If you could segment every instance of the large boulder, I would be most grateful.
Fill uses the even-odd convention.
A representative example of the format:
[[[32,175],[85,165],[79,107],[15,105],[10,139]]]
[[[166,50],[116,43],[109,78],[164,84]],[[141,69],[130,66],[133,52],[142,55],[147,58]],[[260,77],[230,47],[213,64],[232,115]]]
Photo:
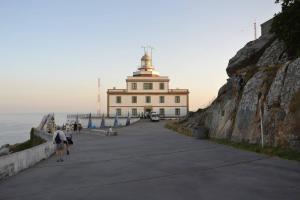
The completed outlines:
[[[248,43],[240,50],[237,53],[234,57],[229,60],[229,63],[226,70],[228,75],[231,77],[233,75],[239,70],[240,70],[248,66],[255,65],[259,59],[260,57],[264,52],[267,47],[272,43],[274,39],[274,35],[272,34],[267,34],[263,36],[262,36],[256,40],[252,41]]]

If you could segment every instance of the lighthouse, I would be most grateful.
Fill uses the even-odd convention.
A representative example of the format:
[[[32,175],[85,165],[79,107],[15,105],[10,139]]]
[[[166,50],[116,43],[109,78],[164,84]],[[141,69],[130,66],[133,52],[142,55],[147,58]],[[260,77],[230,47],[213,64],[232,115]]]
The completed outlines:
[[[146,115],[152,112],[156,112],[162,118],[180,118],[186,116],[189,110],[189,89],[170,89],[169,84],[170,80],[168,76],[160,76],[159,72],[154,68],[152,61],[152,54],[151,55],[146,50],[140,60],[140,65],[136,71],[131,76],[127,76],[126,81],[126,89],[107,89],[107,113],[108,117],[113,117],[115,116],[124,117],[129,115],[135,117],[142,114]]]

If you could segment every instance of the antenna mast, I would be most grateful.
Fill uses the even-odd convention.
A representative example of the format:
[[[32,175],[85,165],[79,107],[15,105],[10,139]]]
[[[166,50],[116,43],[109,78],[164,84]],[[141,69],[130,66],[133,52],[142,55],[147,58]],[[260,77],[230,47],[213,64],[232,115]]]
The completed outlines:
[[[256,41],[257,37],[257,32],[256,23],[256,19],[254,22],[254,38]]]
[[[140,47],[144,49],[144,55],[146,52],[147,47],[145,46]]]
[[[151,56],[151,65],[152,67],[152,62],[153,58],[152,55],[154,47],[153,47],[149,45],[147,46],[150,50]]]
[[[98,92],[97,99],[97,114],[100,115],[100,78],[98,78],[98,89],[97,94]]]

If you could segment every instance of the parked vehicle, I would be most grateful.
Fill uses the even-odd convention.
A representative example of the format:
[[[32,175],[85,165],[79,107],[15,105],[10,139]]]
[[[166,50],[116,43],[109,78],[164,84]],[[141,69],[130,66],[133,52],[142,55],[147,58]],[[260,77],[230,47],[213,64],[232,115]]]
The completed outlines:
[[[157,122],[160,121],[160,118],[158,114],[157,113],[153,113],[153,111],[150,116],[150,120],[153,122]]]

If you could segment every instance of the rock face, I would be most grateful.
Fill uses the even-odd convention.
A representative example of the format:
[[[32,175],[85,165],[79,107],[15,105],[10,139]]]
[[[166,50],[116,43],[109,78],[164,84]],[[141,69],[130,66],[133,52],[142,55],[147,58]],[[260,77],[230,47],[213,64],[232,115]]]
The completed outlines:
[[[300,121],[299,115],[300,109],[298,106],[295,111],[290,109],[295,103],[300,101],[299,98],[294,99],[300,92],[300,58],[293,61],[288,62],[281,67],[277,72],[276,76],[268,92],[266,100],[265,105],[263,120],[265,124],[264,128],[268,141],[269,145],[280,146],[290,146],[296,149],[300,150],[300,130],[298,125]]]
[[[246,44],[245,47],[238,51],[236,55],[232,58],[229,61],[228,67],[226,68],[227,72],[230,77],[238,71],[246,66],[250,66],[255,64],[258,60],[260,56],[264,53],[265,49],[273,42],[274,38],[275,37],[271,34],[267,34],[254,41],[252,41]]]
[[[271,34],[265,34],[257,40],[250,42],[235,55],[230,61],[226,70],[230,78],[228,79],[226,84],[221,87],[215,100],[210,106],[194,113],[182,121],[183,126],[189,128],[206,127],[209,131],[210,137],[217,138],[225,138],[237,142],[260,143],[262,130],[264,134],[265,145],[295,148],[300,151],[300,65],[300,58],[292,59],[288,57],[285,44],[277,39]]]
[[[284,109],[287,114],[289,110],[289,106],[292,98],[297,91],[299,91],[300,87],[300,58],[297,59],[288,65],[286,70],[285,77],[283,85],[280,96],[280,106]]]
[[[288,61],[288,56],[286,52],[286,47],[284,43],[285,42],[279,41],[277,38],[264,52],[257,62],[257,66],[267,66],[279,64],[282,64]]]
[[[232,135],[232,140],[240,142],[243,141],[247,141],[253,143],[258,142],[256,134],[258,132],[255,123],[259,117],[259,113],[257,112],[259,105],[259,101],[261,89],[263,85],[263,82],[265,78],[265,74],[261,71],[253,76],[247,83],[244,88],[241,99],[237,108],[237,110],[235,122]]]

